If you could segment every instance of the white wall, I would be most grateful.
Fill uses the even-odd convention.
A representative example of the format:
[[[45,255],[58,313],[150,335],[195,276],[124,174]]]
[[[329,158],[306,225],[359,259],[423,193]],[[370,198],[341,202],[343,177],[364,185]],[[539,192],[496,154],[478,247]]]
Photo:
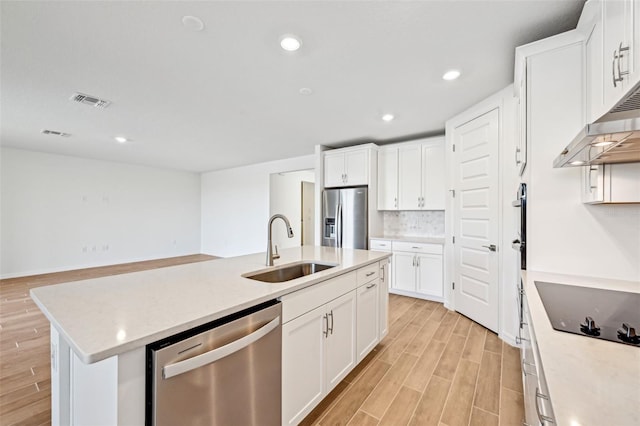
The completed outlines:
[[[226,257],[266,251],[267,233],[267,224],[269,217],[269,188],[270,174],[274,173],[314,168],[314,155],[298,157],[202,174],[202,224],[201,229],[202,253]]]
[[[529,150],[527,229],[528,241],[528,269],[558,273],[640,281],[640,205],[586,205],[581,202],[579,168],[553,169],[552,164],[554,159],[584,125],[585,119],[582,73],[581,67],[583,51],[579,43],[569,47],[538,55],[533,58],[528,72],[531,76],[531,136]]]
[[[198,174],[34,152],[7,148],[0,150],[1,180],[0,274],[3,278],[198,253],[200,252],[200,178]]]
[[[310,182],[315,182],[315,170],[303,170],[303,171],[271,173],[270,177],[269,200],[269,215],[280,214],[284,214],[289,220],[294,233],[294,238],[288,238],[285,223],[281,220],[276,220],[273,225],[272,242],[280,248],[301,246],[302,236],[302,190],[301,186],[303,181]],[[313,220],[310,224],[313,228]]]

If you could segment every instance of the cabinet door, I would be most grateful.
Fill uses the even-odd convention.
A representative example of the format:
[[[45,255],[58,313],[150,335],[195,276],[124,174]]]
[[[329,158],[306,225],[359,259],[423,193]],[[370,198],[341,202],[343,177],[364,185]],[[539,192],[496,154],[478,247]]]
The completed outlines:
[[[445,195],[446,191],[445,184],[445,141],[443,140],[423,145],[422,150],[422,192],[423,200],[421,208],[427,210],[444,210],[445,206]]]
[[[326,325],[325,317],[325,307],[322,306],[282,325],[282,425],[297,425],[324,397],[323,389],[324,377],[324,348],[326,339],[324,333]]]
[[[581,194],[583,203],[600,203],[604,201],[604,174],[603,172],[604,166],[600,165],[591,165],[582,167],[582,180]]]
[[[640,203],[640,163],[626,163],[624,164],[617,164],[605,165],[605,176],[604,180],[605,184],[605,199],[610,202],[619,203]]]
[[[359,363],[375,346],[378,342],[378,329],[379,315],[378,310],[379,306],[379,278],[362,286],[357,289],[357,330],[356,334],[357,340],[357,362]]]
[[[441,297],[443,296],[443,259],[442,255],[426,254],[419,254],[417,257],[417,292],[432,296]]]
[[[400,210],[419,210],[422,195],[421,180],[421,161],[422,155],[421,150],[421,146],[416,144],[399,148],[398,157],[398,198]]]
[[[340,297],[325,305],[325,310],[328,315],[329,334],[325,340],[325,373],[326,383],[325,392],[328,393],[352,370],[356,363],[356,291],[352,291]],[[299,375],[298,380],[305,375]]]
[[[378,210],[398,210],[398,148],[383,149],[378,152]]]
[[[378,306],[378,313],[379,317],[378,326],[378,341],[380,341],[388,334],[388,293],[390,273],[390,267],[391,263],[387,260],[380,261],[380,284],[378,290],[379,301]]]
[[[633,14],[633,0],[602,1],[603,45],[603,54],[604,100],[605,108],[609,109],[618,101],[629,87],[629,80],[633,61],[631,57],[633,50],[631,33]]]
[[[590,31],[585,41],[585,75],[587,86],[586,98],[587,114],[587,122],[592,122],[602,116],[606,111],[604,105],[603,96],[604,84],[611,84],[611,78],[605,81],[603,70],[603,28],[601,12],[600,7],[591,26]],[[611,76],[611,70],[608,70],[607,78]]]
[[[518,131],[515,152],[515,161],[518,173],[522,177],[527,161],[527,137],[528,139],[527,123],[527,61],[523,60],[523,77],[519,83],[518,114]]]
[[[415,254],[406,252],[397,252],[393,254],[393,259],[394,279],[393,288],[409,291],[416,291],[416,287]]]
[[[336,187],[345,186],[344,178],[345,172],[345,157],[343,153],[337,154],[325,154],[324,161],[324,187]]]
[[[346,152],[345,155],[345,163],[346,185],[350,186],[359,185],[368,185],[368,158],[369,152],[366,148],[361,150]]]

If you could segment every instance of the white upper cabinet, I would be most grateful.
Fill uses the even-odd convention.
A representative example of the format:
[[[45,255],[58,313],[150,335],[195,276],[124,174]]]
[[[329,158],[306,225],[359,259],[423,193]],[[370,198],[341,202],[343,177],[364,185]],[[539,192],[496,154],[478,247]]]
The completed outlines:
[[[324,155],[324,187],[338,187],[368,185],[370,168],[369,161],[371,148],[350,148],[328,151]]]
[[[613,106],[626,92],[637,78],[634,74],[634,35],[633,22],[635,1],[631,0],[607,0],[602,2],[603,49],[604,105],[607,110]]]
[[[394,147],[392,148],[386,148],[382,147],[378,153],[378,210],[397,210],[398,206],[398,149]]]
[[[445,210],[445,172],[444,167],[445,161],[444,140],[443,136],[418,141],[389,146],[382,149],[379,154],[378,169],[378,210]]]
[[[422,145],[422,209],[433,210],[445,210],[445,196],[446,192],[445,183],[445,148],[444,137],[441,140]]]
[[[586,166],[582,168],[582,202],[589,204],[632,203],[640,203],[640,163],[628,163],[626,164],[610,164]]]
[[[415,145],[410,145],[399,148],[399,165],[398,169],[399,199],[399,210],[417,210],[421,208],[421,201],[422,193],[421,182],[422,164],[421,145],[417,144]]]
[[[587,93],[586,106],[586,122],[593,122],[611,109],[640,79],[640,59],[638,53],[640,46],[640,29],[637,25],[640,21],[640,0],[603,0],[586,3],[578,28],[584,36],[585,52],[585,72]]]
[[[586,106],[587,122],[592,122],[601,116],[606,112],[604,100],[604,87],[605,83],[612,84],[612,81],[605,81],[603,71],[603,36],[602,7],[594,8],[593,16],[585,26],[585,76],[587,88],[586,95]]]

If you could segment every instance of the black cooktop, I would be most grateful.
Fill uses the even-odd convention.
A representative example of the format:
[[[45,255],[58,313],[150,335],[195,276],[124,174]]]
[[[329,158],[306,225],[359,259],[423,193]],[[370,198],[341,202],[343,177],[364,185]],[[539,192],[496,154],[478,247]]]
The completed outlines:
[[[581,335],[640,347],[640,294],[627,292],[543,282],[536,281],[535,284],[549,318],[554,329]]]

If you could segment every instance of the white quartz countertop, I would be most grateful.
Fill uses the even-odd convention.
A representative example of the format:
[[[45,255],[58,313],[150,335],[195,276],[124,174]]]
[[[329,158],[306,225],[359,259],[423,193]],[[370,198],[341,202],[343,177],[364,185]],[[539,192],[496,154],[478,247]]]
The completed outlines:
[[[445,237],[422,237],[400,236],[376,236],[369,239],[384,240],[406,242],[424,243],[439,244],[445,244]]]
[[[31,290],[31,297],[83,362],[91,363],[120,354],[241,310],[281,296],[386,258],[390,254],[372,251],[306,246],[280,250],[281,258],[275,261],[275,267],[303,260],[312,260],[328,263],[339,263],[336,267],[307,276],[282,283],[266,283],[242,277],[243,274],[266,269],[264,253],[214,260],[36,288]]]
[[[640,293],[640,282],[625,281],[555,274],[531,271],[522,271],[527,299],[542,364],[554,412],[558,425],[577,426],[600,426],[604,425],[627,426],[640,426],[640,348],[554,330],[551,325],[534,283],[538,281]]]

